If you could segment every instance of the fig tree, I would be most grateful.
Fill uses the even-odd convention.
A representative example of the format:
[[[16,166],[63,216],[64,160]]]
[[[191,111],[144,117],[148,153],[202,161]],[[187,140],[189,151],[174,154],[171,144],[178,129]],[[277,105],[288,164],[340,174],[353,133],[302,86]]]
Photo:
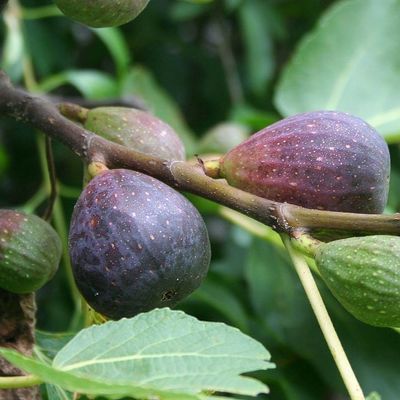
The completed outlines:
[[[91,110],[87,113],[87,118],[84,124],[85,128],[109,140],[135,150],[151,155],[169,160],[185,160],[185,151],[183,143],[173,129],[167,124],[153,115],[143,111],[131,108],[117,107],[99,107]]]
[[[365,213],[381,213],[386,205],[389,184],[390,166],[390,158],[387,144],[375,130],[360,118],[342,112],[326,111],[317,111],[296,115],[282,120],[260,131],[225,155],[220,162],[220,175],[226,178],[229,184],[262,197],[281,202],[286,202],[309,208],[335,211]]]
[[[83,24],[96,28],[118,26],[126,23],[137,17],[147,5],[150,0],[55,0],[56,4],[59,8],[66,16]]]
[[[0,210],[0,287],[11,292],[20,294],[32,292],[38,289],[51,279],[58,267],[61,256],[61,243],[57,234],[51,226],[39,217],[12,210]]]
[[[162,182],[143,174],[128,170],[118,169],[104,172],[94,178],[86,187],[78,200],[73,212],[69,237],[69,244],[74,276],[78,287],[89,304],[98,312],[112,319],[131,316],[157,307],[172,306],[195,290],[206,276],[210,259],[210,246],[206,227],[197,209],[183,196]]]

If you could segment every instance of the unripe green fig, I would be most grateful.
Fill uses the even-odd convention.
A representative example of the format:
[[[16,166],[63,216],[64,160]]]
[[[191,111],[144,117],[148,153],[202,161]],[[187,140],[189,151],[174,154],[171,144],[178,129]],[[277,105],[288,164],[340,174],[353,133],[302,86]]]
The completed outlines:
[[[20,294],[32,292],[43,286],[55,273],[58,267],[61,256],[61,243],[57,234],[51,226],[39,217],[12,210],[0,210],[0,287],[11,292]]]
[[[333,241],[319,246],[317,250],[315,260],[322,277],[333,294],[344,307],[358,319],[368,324],[383,327],[400,327],[400,237],[383,235],[356,237]]]
[[[83,24],[96,28],[118,26],[126,23],[137,17],[147,5],[150,0],[55,0],[56,4],[63,13],[68,17]]]
[[[290,203],[313,209],[361,213],[381,213],[386,205],[389,185],[390,165],[390,158],[387,144],[375,130],[361,119],[342,112],[326,111],[316,111],[297,115],[282,120],[260,131],[225,155],[220,162],[220,175],[226,178],[228,183],[243,190],[274,201]]]
[[[120,107],[99,107],[88,111],[84,127],[89,130],[106,139],[144,153],[150,155],[170,160],[185,160],[185,150],[182,142],[172,127],[158,118],[151,114],[137,109]]]
[[[143,174],[131,170],[116,169],[101,173],[91,180],[80,196],[73,212],[70,229],[69,244],[74,276],[78,287],[84,297],[94,310],[107,317],[114,319],[133,316],[157,307],[173,306],[194,291],[206,276],[210,260],[210,246],[206,227],[197,209],[183,196],[162,182]]]

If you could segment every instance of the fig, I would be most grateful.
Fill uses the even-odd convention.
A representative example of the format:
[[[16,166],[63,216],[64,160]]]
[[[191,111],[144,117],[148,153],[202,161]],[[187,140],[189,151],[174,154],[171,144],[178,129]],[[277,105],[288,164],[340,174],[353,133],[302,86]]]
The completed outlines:
[[[126,23],[132,20],[138,16],[148,4],[149,0],[55,0],[55,3],[62,12],[68,17],[83,24],[96,28],[118,26]]]
[[[229,184],[243,190],[274,201],[291,203],[308,208],[336,211],[360,213],[381,213],[386,205],[389,185],[390,165],[390,158],[387,144],[375,130],[360,118],[345,113],[332,111],[315,111],[289,117],[263,129],[229,152],[220,161],[220,175],[226,178]]]
[[[374,236],[356,237],[338,240],[321,245],[317,249],[315,261],[322,277],[333,294],[344,307],[359,320],[371,325],[385,327],[400,327],[400,238],[396,236],[378,235]]]
[[[58,267],[61,256],[61,242],[57,234],[51,226],[42,219],[34,215],[30,215],[17,211],[4,209],[0,211],[0,287],[11,292],[20,294],[32,292],[43,286],[46,282],[52,278]]]
[[[183,196],[165,184],[149,176],[129,170],[117,169],[104,172],[92,179],[80,196],[73,211],[69,237],[69,244],[74,276],[78,287],[86,300],[97,312],[109,318],[116,319],[133,316],[137,314],[157,307],[172,306],[196,289],[207,274],[210,258],[210,246],[206,227],[197,209]]]
[[[185,160],[185,151],[183,143],[173,129],[166,123],[149,113],[136,109],[120,107],[99,107],[93,109],[88,112],[84,127],[89,130],[109,140],[127,147],[153,156],[160,157],[169,160]]]

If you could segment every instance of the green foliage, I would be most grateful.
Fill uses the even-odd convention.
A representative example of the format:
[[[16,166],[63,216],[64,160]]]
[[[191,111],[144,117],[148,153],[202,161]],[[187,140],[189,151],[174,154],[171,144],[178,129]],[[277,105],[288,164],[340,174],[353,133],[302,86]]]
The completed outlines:
[[[284,116],[301,112],[320,109],[345,111],[361,117],[373,126],[390,142],[397,141],[400,130],[400,96],[396,86],[400,58],[396,41],[390,40],[400,34],[400,3],[396,0],[385,0],[378,2],[371,0],[338,1],[320,20],[316,29],[302,40],[293,58],[285,70],[277,90],[275,100],[277,106]]]
[[[239,331],[220,323],[202,322],[179,311],[172,311],[168,309],[157,309],[148,313],[139,315],[132,319],[126,319],[84,329],[57,353],[51,365],[25,357],[11,350],[0,349],[0,354],[26,371],[39,377],[47,382],[68,390],[94,395],[102,395],[108,398],[120,398],[124,396],[132,396],[136,398],[150,398],[158,395],[160,399],[205,399],[204,391],[214,391],[254,395],[267,392],[267,387],[251,378],[240,375],[253,370],[273,368],[275,366],[268,362],[270,355],[262,345]]]

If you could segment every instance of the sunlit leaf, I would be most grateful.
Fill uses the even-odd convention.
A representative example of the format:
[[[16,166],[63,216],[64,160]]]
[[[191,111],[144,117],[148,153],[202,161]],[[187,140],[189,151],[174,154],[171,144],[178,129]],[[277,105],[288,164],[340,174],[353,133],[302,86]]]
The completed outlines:
[[[253,396],[269,391],[267,387],[255,379],[240,375],[255,370],[272,368],[275,366],[267,361],[270,357],[268,352],[261,344],[237,330],[221,323],[202,322],[179,311],[172,311],[166,308],[154,310],[131,319],[110,322],[82,330],[57,354],[51,366],[39,361],[28,358],[10,350],[0,349],[0,354],[8,360],[27,372],[37,376],[47,383],[59,386],[69,391],[90,394],[104,395],[110,398],[119,398],[123,396],[133,396],[137,398],[148,398],[153,395],[163,399],[200,399],[203,391],[229,392]]]
[[[276,93],[275,104],[284,116],[307,111],[321,109],[345,111],[363,118],[373,126],[389,141],[398,141],[400,132],[400,93],[398,89],[400,57],[398,42],[400,35],[400,2],[396,0],[353,0],[338,2],[325,14],[314,31],[302,40],[294,56],[284,72]]]

